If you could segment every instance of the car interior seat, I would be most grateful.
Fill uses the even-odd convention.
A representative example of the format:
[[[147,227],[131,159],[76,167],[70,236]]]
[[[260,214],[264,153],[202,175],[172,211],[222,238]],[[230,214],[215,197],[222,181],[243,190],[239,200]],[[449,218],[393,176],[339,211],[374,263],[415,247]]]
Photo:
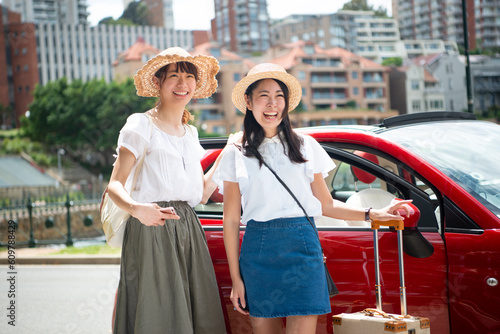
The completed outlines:
[[[356,193],[352,195],[346,200],[346,204],[355,207],[380,209],[390,204],[395,197],[394,195],[387,191],[379,188],[372,188],[371,184],[376,180],[376,176],[351,165],[351,170],[354,176],[356,189]],[[373,154],[361,151],[354,151],[353,153],[374,163],[379,164],[378,158]],[[346,221],[347,225],[352,226],[370,227],[370,223],[363,221]],[[371,187],[358,191],[357,189],[357,180],[367,184]]]

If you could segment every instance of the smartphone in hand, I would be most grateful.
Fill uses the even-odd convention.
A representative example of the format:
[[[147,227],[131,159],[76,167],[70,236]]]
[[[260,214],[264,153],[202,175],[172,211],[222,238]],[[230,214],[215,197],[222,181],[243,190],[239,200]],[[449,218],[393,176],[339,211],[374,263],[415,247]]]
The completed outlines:
[[[164,207],[166,208],[161,208],[160,211],[164,213],[170,214],[177,215],[174,208],[172,207]]]

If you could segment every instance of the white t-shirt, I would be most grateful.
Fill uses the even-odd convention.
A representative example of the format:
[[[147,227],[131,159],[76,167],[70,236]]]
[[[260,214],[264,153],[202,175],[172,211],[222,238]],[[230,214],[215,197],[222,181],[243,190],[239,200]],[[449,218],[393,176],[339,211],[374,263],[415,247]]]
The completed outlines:
[[[224,192],[223,181],[235,182],[239,184],[242,200],[242,206],[243,210],[242,223],[246,224],[249,220],[266,221],[277,218],[305,216],[303,212],[289,193],[269,170],[266,166],[259,167],[258,159],[244,156],[237,147],[231,146],[225,153],[214,176],[214,181],[219,185],[220,193]],[[300,150],[307,162],[303,163],[292,163],[289,158],[285,155],[283,147],[277,134],[274,138],[266,138],[260,146],[259,151],[268,165],[277,173],[294,194],[305,209],[308,215],[312,217],[318,217],[322,215],[321,202],[313,196],[310,184],[314,181],[314,174],[322,173],[324,178],[335,166],[332,160],[315,139],[307,135],[297,134],[304,140]]]
[[[142,113],[136,113],[129,116],[126,123],[120,132],[117,148],[117,153],[120,147],[124,147],[131,151],[136,158],[136,162],[127,180],[125,187],[133,199],[139,202],[185,201],[191,206],[195,206],[201,201],[203,190],[202,168],[200,162],[205,152],[199,143],[197,129],[187,124],[185,133],[182,137],[172,136],[160,130],[154,124],[152,134],[148,117]],[[132,181],[137,164],[147,145],[147,150],[142,167],[139,173],[135,189],[130,193]]]

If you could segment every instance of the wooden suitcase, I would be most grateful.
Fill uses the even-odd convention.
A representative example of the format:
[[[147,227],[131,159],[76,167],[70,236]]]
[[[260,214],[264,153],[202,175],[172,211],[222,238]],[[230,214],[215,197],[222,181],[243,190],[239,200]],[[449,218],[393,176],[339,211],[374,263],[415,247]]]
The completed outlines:
[[[375,281],[376,303],[376,309],[365,309],[364,311],[356,313],[334,315],[332,318],[334,334],[362,334],[393,333],[422,334],[426,334],[430,333],[430,322],[428,318],[419,317],[407,315],[406,300],[406,289],[404,279],[403,246],[402,232],[404,228],[404,221],[397,221],[383,222],[375,221],[371,223],[374,234]],[[399,268],[400,283],[401,315],[389,314],[382,311],[379,259],[378,240],[378,230],[381,225],[388,226],[393,226],[397,231]]]

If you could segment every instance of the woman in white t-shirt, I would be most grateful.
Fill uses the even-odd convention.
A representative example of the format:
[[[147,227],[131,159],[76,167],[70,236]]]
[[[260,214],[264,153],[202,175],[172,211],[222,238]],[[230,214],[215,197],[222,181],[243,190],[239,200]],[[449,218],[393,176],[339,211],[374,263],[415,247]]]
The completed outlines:
[[[199,143],[196,128],[187,124],[191,116],[185,108],[192,98],[203,98],[211,96],[217,87],[216,75],[219,68],[217,60],[212,57],[200,55],[193,57],[183,49],[175,47],[165,50],[147,62],[134,77],[138,95],[143,96],[159,97],[156,107],[144,113],[131,114],[120,132],[117,150],[118,154],[108,186],[109,195],[118,206],[131,214],[125,229],[122,250],[120,276],[114,320],[114,333],[204,333],[209,334],[226,332],[216,280],[203,229],[192,207],[206,201],[216,186],[211,180],[214,168],[203,176],[200,160],[205,152]],[[145,153],[135,189],[130,189],[136,165]]]
[[[232,98],[236,107],[245,114],[243,134],[241,148],[235,145],[227,148],[214,178],[224,196],[224,239],[233,287],[231,297],[235,310],[241,313],[250,315],[254,333],[282,333],[282,318],[286,317],[286,333],[315,334],[318,315],[330,312],[330,304],[320,244],[315,230],[308,221],[301,208],[263,162],[274,170],[295,195],[310,217],[325,215],[335,218],[353,220],[375,219],[382,220],[403,219],[396,211],[403,208],[409,215],[408,201],[403,201],[380,210],[351,208],[344,203],[332,199],[323,177],[335,167],[328,155],[312,137],[296,133],[292,130],[288,114],[300,103],[302,90],[298,81],[277,64],[261,64],[254,67],[234,88]],[[246,227],[240,253],[239,237],[240,219]]]

